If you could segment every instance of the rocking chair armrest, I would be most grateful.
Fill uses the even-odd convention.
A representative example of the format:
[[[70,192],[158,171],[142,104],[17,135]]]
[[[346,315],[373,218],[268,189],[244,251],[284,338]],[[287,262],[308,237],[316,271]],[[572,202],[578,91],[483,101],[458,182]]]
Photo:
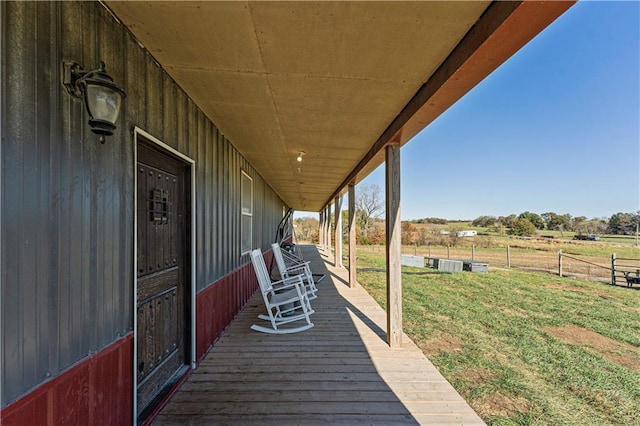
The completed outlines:
[[[304,286],[303,277],[299,275],[292,276],[270,283],[275,290],[279,290],[288,288],[292,288],[300,286]]]
[[[300,263],[304,263],[309,264],[310,262],[298,257],[291,254],[285,251],[281,251],[282,255],[283,258],[287,261],[298,264]]]
[[[299,270],[307,269],[308,265],[306,264],[301,264],[297,265],[287,266],[286,270],[289,272]]]

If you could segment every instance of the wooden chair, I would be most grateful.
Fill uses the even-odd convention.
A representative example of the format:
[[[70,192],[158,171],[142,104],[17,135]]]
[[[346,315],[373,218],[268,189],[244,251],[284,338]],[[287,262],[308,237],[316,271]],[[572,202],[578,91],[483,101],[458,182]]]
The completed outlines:
[[[267,269],[260,249],[251,251],[251,259],[259,284],[268,314],[259,315],[260,319],[270,321],[272,328],[254,324],[251,329],[261,332],[275,334],[283,334],[294,333],[306,330],[314,326],[309,317],[313,313],[307,293],[301,276],[295,276],[272,282]],[[301,325],[285,327],[281,325],[303,321]]]
[[[301,261],[290,255],[288,263],[285,259],[285,253],[277,243],[273,243],[271,246],[276,264],[281,277],[283,278],[287,278],[295,276],[301,276],[305,285],[310,300],[317,298],[317,288],[311,271],[309,266],[309,262]]]

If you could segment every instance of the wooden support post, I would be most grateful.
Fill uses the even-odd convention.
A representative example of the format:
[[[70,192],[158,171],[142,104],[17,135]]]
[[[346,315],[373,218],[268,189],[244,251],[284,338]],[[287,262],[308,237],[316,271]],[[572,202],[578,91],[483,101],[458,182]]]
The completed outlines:
[[[335,245],[334,260],[334,264],[337,268],[342,266],[342,221],[341,208],[342,196],[336,196],[334,202],[335,222],[334,236]]]
[[[349,251],[349,286],[353,289],[356,285],[356,271],[357,267],[356,228],[355,205],[355,185],[350,183],[348,187],[349,209]]]
[[[327,205],[327,233],[326,231],[327,238],[327,246],[329,249],[329,254],[331,254],[331,245],[332,247],[331,240],[331,227],[333,226],[331,223],[331,205]]]
[[[450,256],[450,245],[447,245],[447,259],[448,259],[452,258]]]
[[[616,285],[616,255],[614,252],[611,257],[611,283],[612,285]]]
[[[563,271],[562,254],[562,250],[558,250],[558,264],[559,276],[562,277],[563,275]]]
[[[327,218],[326,215],[326,208],[322,208],[322,225],[320,230],[321,234],[322,245],[323,251],[326,247],[326,237],[325,230]]]
[[[326,209],[326,214],[327,220],[325,233],[326,241],[326,245],[329,257],[331,254],[331,245],[332,247],[331,240],[331,208],[329,204]]]
[[[319,217],[318,224],[319,228],[318,229],[318,242],[321,249],[323,246],[323,222],[324,218],[323,217],[323,213],[322,209],[319,213]]]
[[[475,244],[472,244],[472,253],[471,260],[474,261],[475,261]]]
[[[330,222],[330,218],[328,214],[328,210],[326,206],[325,206],[324,210],[323,233],[323,244],[326,252],[326,250],[328,245],[327,232],[328,227]]]
[[[507,268],[511,268],[511,260],[510,251],[510,247],[511,246],[507,245]]]
[[[390,347],[401,347],[402,343],[402,296],[401,273],[401,226],[400,203],[400,146],[395,144],[386,146],[386,171],[386,230],[387,296],[387,342]]]

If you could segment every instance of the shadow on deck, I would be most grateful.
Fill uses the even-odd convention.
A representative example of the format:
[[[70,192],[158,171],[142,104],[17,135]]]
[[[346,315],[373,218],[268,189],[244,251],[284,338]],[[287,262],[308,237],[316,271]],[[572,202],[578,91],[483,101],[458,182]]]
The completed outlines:
[[[260,321],[256,316],[265,310],[260,294],[254,296],[201,363],[154,421],[156,425],[181,424],[305,424],[485,424],[458,394],[410,339],[405,334],[402,349],[390,349],[385,341],[386,313],[362,288],[347,288],[347,270],[336,267],[314,246],[300,246],[303,256],[312,262],[312,272],[327,275],[319,284],[319,297],[311,302],[316,313],[311,317],[315,327],[305,332],[289,335],[267,335],[250,330],[251,325]]]

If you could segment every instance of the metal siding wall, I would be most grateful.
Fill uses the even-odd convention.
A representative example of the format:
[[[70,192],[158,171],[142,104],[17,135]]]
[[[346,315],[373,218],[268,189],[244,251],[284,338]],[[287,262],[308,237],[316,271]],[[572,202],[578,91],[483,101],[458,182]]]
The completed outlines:
[[[127,274],[124,265],[131,263],[131,249],[122,246],[132,210],[125,183],[130,180],[130,171],[110,173],[132,156],[115,144],[106,145],[97,156],[96,138],[86,130],[83,106],[62,92],[59,75],[61,58],[88,58],[100,54],[115,65],[112,39],[115,33],[112,19],[101,19],[94,13],[83,14],[79,6],[60,3],[12,3],[4,3],[2,18],[3,42],[13,47],[2,51],[6,79],[3,83],[4,105],[1,125],[3,140],[2,167],[2,246],[3,396],[2,405],[86,355],[105,345],[127,330],[131,316],[122,312],[121,300]],[[93,39],[94,50],[84,52],[80,47],[85,39]],[[70,29],[79,22],[80,14],[88,18],[81,31]],[[119,70],[111,67],[109,71],[118,76]],[[121,131],[113,140],[124,137]],[[89,7],[84,12],[95,11],[95,7]],[[96,29],[103,35],[97,40]]]
[[[198,292],[249,261],[240,255],[240,174],[242,169],[254,179],[253,246],[267,250],[280,220],[282,201],[212,123],[107,11],[97,2],[2,2],[2,108],[0,128],[2,135],[2,301],[2,407],[40,383],[133,330],[133,185],[134,153],[132,128],[138,126],[196,161],[197,288]],[[61,60],[76,60],[87,69],[96,68],[103,59],[115,81],[123,85],[127,94],[116,132],[102,146],[88,127],[83,104],[67,95],[60,82]]]

